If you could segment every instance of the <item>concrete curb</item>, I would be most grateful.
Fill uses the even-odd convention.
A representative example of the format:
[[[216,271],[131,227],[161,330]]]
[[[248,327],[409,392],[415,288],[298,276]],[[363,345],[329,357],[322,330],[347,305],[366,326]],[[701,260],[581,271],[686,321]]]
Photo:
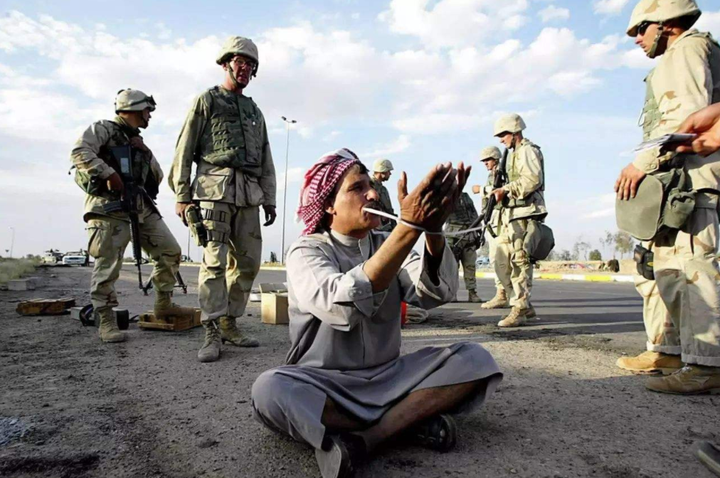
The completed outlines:
[[[570,274],[548,273],[533,273],[533,280],[539,279],[544,280],[574,281],[597,282],[625,282],[634,283],[634,278],[630,275],[611,275],[607,274],[603,275],[585,274]],[[496,273],[476,272],[476,277],[487,279],[496,279]]]
[[[633,283],[634,279],[632,275],[586,274],[570,274],[548,273],[533,273],[533,280],[579,281],[590,282],[608,282]],[[495,279],[497,274],[488,272],[476,272],[476,277],[484,279]],[[259,270],[266,271],[284,271],[287,269],[283,266],[262,266]],[[180,266],[191,267],[199,267],[198,263],[184,263]]]

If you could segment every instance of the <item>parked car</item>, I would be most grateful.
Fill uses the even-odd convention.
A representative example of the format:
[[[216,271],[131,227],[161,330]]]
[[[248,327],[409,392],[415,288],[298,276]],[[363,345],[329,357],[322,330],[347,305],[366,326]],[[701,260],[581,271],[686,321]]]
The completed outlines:
[[[476,262],[476,267],[479,268],[489,267],[490,263],[490,261],[489,257],[485,256],[481,257],[479,257]]]
[[[87,259],[85,255],[75,255],[70,254],[63,256],[62,261],[63,265],[74,265],[85,266]]]

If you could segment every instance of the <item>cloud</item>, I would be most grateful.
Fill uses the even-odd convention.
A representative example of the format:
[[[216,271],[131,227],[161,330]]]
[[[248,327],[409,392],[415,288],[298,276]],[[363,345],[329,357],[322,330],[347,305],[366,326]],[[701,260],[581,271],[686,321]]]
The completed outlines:
[[[525,24],[526,18],[521,14],[528,9],[528,0],[506,0],[499,2],[492,0],[440,0],[429,7],[429,0],[391,0],[389,9],[379,14],[378,19],[387,24],[393,33],[416,36],[425,46],[433,48],[458,47],[474,45],[488,38],[492,38],[494,34],[501,31],[514,30]]]
[[[716,38],[717,38],[720,33],[720,11],[715,12],[704,12],[698,21],[695,27],[702,31],[712,32]]]
[[[555,20],[566,20],[570,18],[570,13],[569,9],[556,7],[554,5],[550,5],[544,9],[539,11],[538,14],[543,22],[546,23]]]
[[[388,144],[382,145],[369,152],[360,153],[359,156],[361,159],[368,158],[375,158],[383,156],[387,156],[405,151],[411,146],[411,138],[405,134],[399,136],[394,140]]]
[[[629,2],[631,0],[596,0],[593,5],[593,9],[596,14],[607,15],[616,15],[620,13]]]

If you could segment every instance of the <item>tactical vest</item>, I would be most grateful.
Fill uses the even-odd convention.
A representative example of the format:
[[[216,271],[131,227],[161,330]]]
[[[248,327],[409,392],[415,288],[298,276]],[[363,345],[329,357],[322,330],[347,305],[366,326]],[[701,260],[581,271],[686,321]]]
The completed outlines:
[[[217,166],[239,169],[252,176],[259,177],[262,173],[262,162],[264,143],[264,120],[260,111],[252,99],[232,93],[218,87],[214,87],[208,91],[211,101],[211,116],[202,141],[202,150],[200,156],[202,160]]]
[[[106,121],[102,124],[110,129],[110,137],[106,143],[101,146],[98,157],[120,174],[120,167],[110,151],[112,147],[128,145],[131,137],[137,135],[136,131],[120,123],[117,118],[113,121]],[[132,153],[133,162],[132,166],[135,181],[142,186],[151,198],[156,199],[159,189],[159,185],[150,168],[152,158],[149,153],[133,148]],[[122,196],[120,192],[108,190],[106,180],[91,176],[87,173],[76,168],[75,181],[81,189],[88,194],[102,197],[111,200],[117,200]]]
[[[643,131],[643,142],[652,139],[652,134],[659,125],[662,118],[662,114],[660,110],[659,105],[652,88],[652,79],[656,69],[653,69],[644,80],[646,84],[646,94],[643,109],[638,121],[638,126],[641,126]],[[687,37],[694,37],[699,36],[704,38],[716,45],[720,46],[717,41],[713,39],[711,34],[704,32],[694,32]]]
[[[448,224],[457,225],[467,225],[472,224],[474,220],[478,217],[472,200],[467,193],[462,193],[459,199],[458,204],[447,220]]]
[[[522,141],[529,143],[529,145],[537,154],[540,160],[541,172],[541,180],[539,188],[528,196],[524,198],[513,199],[507,198],[502,206],[511,208],[518,207],[523,207],[533,203],[533,195],[540,191],[544,191],[545,172],[544,167],[544,157],[539,146],[532,143],[525,139]],[[510,168],[506,171],[508,182],[512,182],[518,180],[521,176],[517,170],[516,167],[515,155],[518,153],[516,148],[513,152],[513,160]]]

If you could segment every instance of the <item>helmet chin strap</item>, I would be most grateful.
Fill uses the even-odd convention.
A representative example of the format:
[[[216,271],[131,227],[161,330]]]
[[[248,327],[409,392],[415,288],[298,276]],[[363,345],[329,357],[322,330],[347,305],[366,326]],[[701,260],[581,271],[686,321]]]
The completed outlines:
[[[658,30],[651,48],[647,55],[648,57],[652,59],[656,57],[658,52],[657,52],[659,45],[661,39],[664,32],[663,24],[661,21],[658,25]]]

